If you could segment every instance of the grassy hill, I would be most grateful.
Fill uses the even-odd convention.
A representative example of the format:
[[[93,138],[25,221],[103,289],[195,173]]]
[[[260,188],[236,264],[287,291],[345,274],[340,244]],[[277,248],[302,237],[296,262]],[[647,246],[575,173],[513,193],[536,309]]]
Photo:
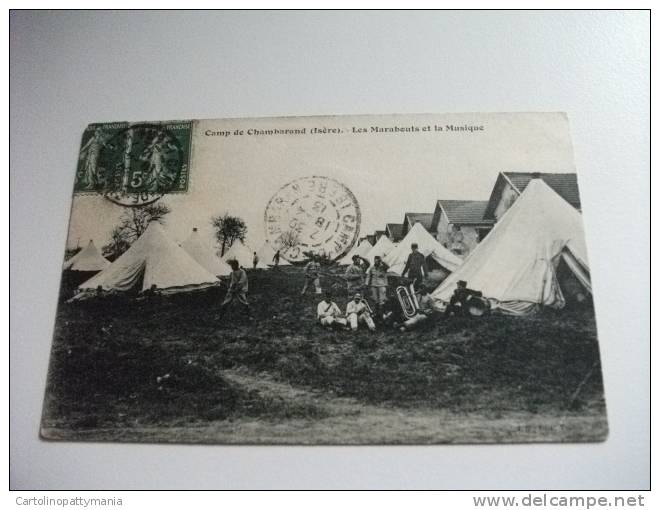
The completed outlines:
[[[265,270],[249,271],[251,318],[236,306],[219,320],[217,311],[225,290],[213,289],[179,295],[132,298],[117,296],[60,305],[58,312],[49,377],[50,390],[45,403],[43,436],[52,438],[168,441],[329,443],[575,440],[602,440],[607,432],[593,309],[545,311],[530,317],[450,318],[406,334],[391,330],[358,333],[325,330],[315,321],[316,296],[298,294],[303,282],[302,269],[293,267],[281,271]],[[343,308],[346,301],[343,297],[337,299]]]

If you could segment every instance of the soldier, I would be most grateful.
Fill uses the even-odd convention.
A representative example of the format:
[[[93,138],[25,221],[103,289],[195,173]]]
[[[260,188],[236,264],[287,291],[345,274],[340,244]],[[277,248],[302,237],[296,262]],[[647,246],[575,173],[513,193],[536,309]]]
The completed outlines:
[[[367,260],[355,254],[352,258],[352,264],[348,266],[345,272],[344,277],[347,283],[348,294],[350,295],[361,291],[364,285],[365,265],[368,268],[370,264]]]
[[[317,260],[317,256],[313,254],[305,267],[305,282],[302,290],[301,295],[305,294],[310,283],[314,284],[316,294],[321,294],[322,292],[320,281],[320,265]]]
[[[468,305],[468,301],[474,297],[477,298],[482,298],[482,292],[473,290],[467,288],[467,282],[463,280],[459,280],[456,284],[457,286],[446,308],[444,313],[447,317],[453,314],[466,316],[470,315]],[[486,304],[482,302],[486,300],[478,299],[477,307],[482,308],[486,306]]]
[[[352,331],[357,331],[359,323],[365,323],[371,331],[375,331],[376,328],[367,304],[363,301],[361,293],[356,293],[351,301],[348,302],[346,310],[346,317],[350,325]]]
[[[220,318],[224,313],[226,308],[232,301],[236,300],[244,306],[246,315],[250,316],[249,305],[247,300],[248,284],[248,280],[246,272],[241,268],[237,260],[229,260],[228,262],[232,269],[228,291],[220,307]]]
[[[376,305],[378,317],[382,317],[382,309],[387,299],[387,289],[388,285],[387,274],[389,267],[382,260],[380,256],[374,256],[374,264],[368,269],[366,285],[370,287],[373,301]]]
[[[422,253],[418,251],[418,246],[416,242],[411,245],[411,252],[406,262],[402,275],[405,277],[407,273],[409,278],[414,281],[415,288],[418,289],[422,284],[425,276],[428,275],[428,269],[425,257]]]
[[[433,298],[429,295],[429,290],[425,285],[421,285],[419,290],[418,299],[417,297],[418,304],[417,313],[412,317],[404,322],[400,329],[402,332],[414,328],[433,317],[435,313]]]
[[[343,317],[340,309],[332,299],[332,293],[329,291],[325,291],[325,299],[320,302],[317,307],[317,317],[321,325],[327,327],[338,326],[347,327],[347,320]]]

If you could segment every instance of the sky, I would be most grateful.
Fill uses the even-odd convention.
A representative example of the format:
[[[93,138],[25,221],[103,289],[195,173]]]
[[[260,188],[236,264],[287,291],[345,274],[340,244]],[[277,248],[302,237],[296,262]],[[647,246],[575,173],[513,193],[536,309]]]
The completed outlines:
[[[194,122],[188,193],[166,195],[161,200],[172,208],[163,228],[177,243],[185,240],[193,227],[197,227],[203,239],[215,243],[210,218],[227,212],[244,219],[248,227],[247,244],[256,251],[265,241],[264,211],[269,200],[283,185],[298,177],[317,175],[330,177],[346,185],[357,198],[362,218],[360,235],[370,234],[376,229],[384,229],[386,222],[401,223],[405,212],[433,212],[437,199],[488,199],[498,173],[504,171],[575,172],[568,120],[563,113],[493,113],[489,114],[448,114],[306,117],[203,120]],[[73,199],[67,247],[84,246],[91,238],[99,247],[106,243],[124,208],[99,195],[76,195]],[[305,130],[305,134],[248,134],[248,130],[276,130]],[[448,130],[447,126],[482,128],[469,131]],[[337,133],[310,133],[314,130],[341,130]],[[386,132],[396,126],[400,132]],[[373,133],[372,126],[382,130]]]

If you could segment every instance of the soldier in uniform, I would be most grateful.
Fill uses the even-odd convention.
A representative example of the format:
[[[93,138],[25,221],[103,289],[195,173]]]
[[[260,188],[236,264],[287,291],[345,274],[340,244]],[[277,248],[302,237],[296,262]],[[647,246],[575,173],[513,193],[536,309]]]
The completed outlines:
[[[250,315],[249,306],[247,299],[248,285],[248,280],[246,272],[241,268],[237,260],[229,260],[228,263],[232,268],[232,272],[230,276],[230,282],[228,290],[220,308],[220,318],[224,313],[226,308],[231,302],[236,300],[244,306],[245,311],[248,316]]]
[[[450,301],[445,310],[445,316],[450,316],[453,314],[466,316],[470,315],[468,307],[468,302],[472,297],[480,298],[483,296],[482,292],[467,288],[467,282],[463,280],[459,280]],[[484,305],[480,304],[480,308]],[[483,302],[484,300],[477,300]]]
[[[320,265],[318,261],[316,255],[312,255],[309,261],[305,267],[305,282],[301,294],[303,295],[307,292],[308,287],[312,282],[314,286],[316,294],[321,294],[322,292],[320,281]]]
[[[352,258],[352,264],[348,266],[345,272],[344,277],[347,283],[348,294],[350,295],[361,291],[364,284],[365,269],[364,266],[369,267],[369,262],[358,255],[354,255]]]
[[[417,299],[418,305],[417,313],[412,317],[404,322],[401,328],[401,332],[412,329],[432,318],[435,313],[433,298],[429,295],[429,290],[425,285],[421,285],[419,291]]]
[[[375,331],[376,327],[370,313],[367,305],[362,298],[361,293],[356,293],[351,301],[348,302],[346,310],[346,317],[350,325],[352,331],[357,331],[359,323],[363,323],[366,324],[370,331]]]
[[[388,285],[387,274],[389,267],[382,260],[380,256],[374,256],[374,264],[368,269],[366,285],[370,287],[373,301],[376,305],[376,312],[378,317],[382,317],[382,310],[387,298],[387,291]]]
[[[423,282],[425,276],[428,275],[428,269],[425,256],[420,252],[418,250],[418,245],[414,242],[411,246],[411,252],[409,255],[401,275],[405,277],[407,273],[409,279],[414,280],[415,289],[419,289]]]
[[[342,317],[341,311],[332,298],[332,294],[329,290],[325,292],[325,298],[317,306],[317,317],[321,325],[327,327],[337,326],[346,327],[348,323],[346,319]]]

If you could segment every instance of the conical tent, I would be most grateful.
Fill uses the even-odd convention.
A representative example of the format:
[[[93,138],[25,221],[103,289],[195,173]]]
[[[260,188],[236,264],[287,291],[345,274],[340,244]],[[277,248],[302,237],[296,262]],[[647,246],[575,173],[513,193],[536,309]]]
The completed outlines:
[[[366,256],[373,246],[368,240],[364,240],[351,250],[338,262],[341,265],[352,264],[352,256],[357,255],[364,257]]]
[[[443,246],[425,229],[421,223],[416,223],[401,242],[387,254],[384,261],[389,267],[391,272],[401,275],[411,250],[411,244],[417,244],[420,253],[434,261],[444,269],[449,272],[454,271],[461,265],[463,261]]]
[[[237,260],[242,268],[253,268],[253,250],[240,242],[235,242],[227,251],[221,259],[226,263],[230,260]],[[257,268],[265,269],[269,267],[261,260],[258,261]]]
[[[201,265],[214,275],[220,276],[224,276],[231,273],[231,268],[216,255],[211,239],[206,243],[197,229],[194,228],[190,235],[181,245],[186,251],[190,255]]]
[[[270,266],[275,264],[273,258],[276,252],[268,242],[264,242],[262,246],[257,252],[258,257],[260,262]],[[280,256],[279,263],[280,266],[291,265],[283,256]]]
[[[565,299],[557,277],[557,268],[562,260],[586,290],[591,292],[582,219],[580,213],[576,210],[540,179],[534,179],[481,243],[473,251],[458,270],[449,276],[431,295],[440,303],[448,302],[459,280],[466,281],[469,288],[480,291],[490,300],[494,307],[504,313],[519,315],[532,312],[540,305],[560,308],[564,306]]]
[[[383,235],[379,239],[376,243],[368,252],[364,257],[373,265],[375,256],[380,256],[383,260],[389,252],[395,248],[395,245],[387,237]]]
[[[74,271],[88,272],[101,271],[112,264],[108,260],[104,258],[91,239],[86,247],[64,263],[63,269]]]
[[[175,292],[212,286],[219,281],[216,277],[192,258],[187,252],[168,237],[157,222],[152,222],[141,236],[132,244],[130,248],[108,267],[78,287],[82,291],[77,297],[84,295],[86,291],[95,291],[99,286],[106,291],[127,291],[135,289],[142,291],[150,289],[155,285],[160,291]]]

